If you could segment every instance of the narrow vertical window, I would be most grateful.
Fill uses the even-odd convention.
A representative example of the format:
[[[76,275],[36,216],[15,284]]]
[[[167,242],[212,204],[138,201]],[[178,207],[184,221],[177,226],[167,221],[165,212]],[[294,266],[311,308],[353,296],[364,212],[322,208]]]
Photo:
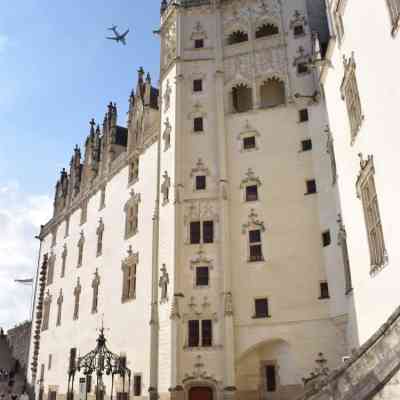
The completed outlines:
[[[100,191],[100,195],[99,210],[101,210],[105,207],[106,201],[106,186],[103,186]]]
[[[80,238],[77,245],[78,247],[78,254],[77,267],[81,267],[83,262],[83,253],[85,240],[83,231],[81,231],[80,236]]]
[[[203,118],[201,117],[195,117],[193,121],[193,126],[194,132],[202,132],[203,130]]]
[[[189,320],[188,323],[188,331],[189,347],[198,347],[200,342],[200,338],[199,321],[197,320]]]
[[[49,327],[50,307],[51,307],[52,296],[51,296],[49,291],[48,291],[44,300],[43,301],[43,314],[42,327],[42,331],[44,331],[48,329]]]
[[[92,291],[93,289],[92,298],[92,307],[91,311],[93,315],[94,314],[98,312],[98,301],[99,293],[100,277],[98,273],[98,270],[96,269],[92,283]]]
[[[80,303],[81,287],[79,277],[77,279],[77,283],[74,289],[73,296],[74,294],[74,305],[73,316],[73,320],[78,320],[79,318],[79,309]]]
[[[258,228],[257,230],[251,230],[248,232],[249,236],[249,261],[253,262],[256,261],[261,261],[263,260],[262,249],[261,236],[261,232]]]
[[[70,372],[75,370],[76,368],[77,348],[72,348],[70,349],[69,364],[69,370]]]
[[[276,370],[274,365],[267,365],[265,368],[266,388],[267,392],[272,392],[276,391]]]
[[[376,189],[374,176],[375,170],[372,156],[369,156],[365,161],[360,153],[360,164],[361,170],[357,180],[357,189],[358,195],[362,202],[366,229],[370,253],[370,258],[371,268],[370,272],[372,275],[376,273],[386,265],[388,261],[379,209],[378,198]]]
[[[64,244],[63,251],[61,256],[62,258],[61,273],[60,275],[62,279],[65,275],[66,267],[67,256],[68,252],[66,244]]]
[[[96,231],[97,237],[96,256],[100,256],[102,255],[103,243],[104,225],[102,218],[100,218],[99,223],[99,224]]]
[[[196,286],[201,287],[205,287],[209,285],[209,267],[205,266],[201,266],[196,268]]]
[[[304,194],[313,194],[317,192],[317,188],[316,181],[313,179],[306,181],[306,193]]]
[[[201,234],[200,229],[201,231],[201,225],[200,221],[195,221],[190,223],[190,243],[193,244],[199,244],[200,242],[200,238]]]
[[[319,299],[326,299],[330,298],[329,292],[329,288],[328,283],[327,281],[322,281],[324,282],[320,282],[320,295]]]
[[[141,396],[142,392],[142,376],[139,374],[135,374],[134,377],[133,381],[134,391],[134,396]]]
[[[331,243],[331,235],[329,230],[322,232],[322,243],[323,247],[326,247],[330,245]]]
[[[201,321],[202,335],[202,346],[204,347],[208,347],[212,346],[212,321],[210,320],[203,320]]]
[[[308,109],[303,109],[299,110],[299,122],[307,122],[309,119]]]
[[[47,279],[46,285],[50,285],[53,283],[54,279],[54,274],[56,257],[54,253],[52,252],[48,260]]]
[[[57,317],[56,326],[60,326],[61,325],[62,313],[63,298],[62,289],[60,289],[59,298],[58,296],[57,303]]]
[[[203,221],[203,242],[206,243],[213,243],[214,239],[214,226],[213,221]]]

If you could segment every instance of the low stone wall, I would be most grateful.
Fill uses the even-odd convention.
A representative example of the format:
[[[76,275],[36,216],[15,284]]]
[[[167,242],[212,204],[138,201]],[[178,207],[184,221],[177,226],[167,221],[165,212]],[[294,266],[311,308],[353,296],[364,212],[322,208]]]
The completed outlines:
[[[325,378],[313,384],[311,388],[306,389],[305,394],[297,399],[306,400],[359,400],[382,399],[387,400],[400,399],[400,306],[382,327],[341,367],[335,370]]]

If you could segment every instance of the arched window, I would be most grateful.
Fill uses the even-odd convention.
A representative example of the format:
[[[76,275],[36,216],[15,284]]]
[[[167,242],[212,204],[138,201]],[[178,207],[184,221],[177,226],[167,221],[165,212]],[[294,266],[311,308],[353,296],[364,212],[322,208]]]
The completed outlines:
[[[280,105],[285,103],[285,87],[284,82],[276,78],[272,78],[274,79],[269,79],[263,83],[260,89],[261,105],[262,108],[268,108]]]
[[[252,89],[245,84],[239,84],[232,88],[232,103],[234,112],[244,112],[252,109]]]
[[[248,41],[248,34],[245,32],[241,30],[238,30],[233,32],[228,36],[227,40],[227,44],[230,45],[244,42]]]
[[[279,33],[279,30],[277,26],[273,24],[269,23],[265,23],[267,24],[263,24],[257,28],[255,35],[256,38],[259,38],[271,36]]]

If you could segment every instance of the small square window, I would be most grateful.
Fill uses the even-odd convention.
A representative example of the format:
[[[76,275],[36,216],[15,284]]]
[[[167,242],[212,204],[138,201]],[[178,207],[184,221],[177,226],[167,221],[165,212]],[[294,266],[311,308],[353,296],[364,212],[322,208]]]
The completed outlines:
[[[203,243],[213,243],[214,229],[213,230],[214,224],[213,226],[213,221],[203,221]]]
[[[255,299],[255,311],[254,318],[265,318],[269,317],[269,313],[268,300],[267,298],[263,298],[261,299]]]
[[[257,185],[251,185],[246,187],[246,201],[257,201],[258,199],[258,189]]]
[[[202,132],[203,130],[203,118],[201,117],[196,117],[195,119],[194,117],[193,123],[194,131],[197,132]]]
[[[300,110],[299,111],[299,122],[305,122],[309,120],[309,118],[308,109],[302,109]]]
[[[312,141],[311,139],[301,140],[301,145],[302,151],[308,151],[312,150]]]
[[[328,230],[322,233],[322,241],[323,247],[326,247],[330,245],[331,243],[331,238],[330,231]]]
[[[201,226],[200,221],[190,222],[190,243],[193,244],[199,244],[200,242],[200,228]]]
[[[294,28],[294,36],[301,36],[305,34],[304,28],[303,25],[296,25]]]
[[[317,192],[317,189],[316,182],[313,178],[312,180],[307,180],[306,182],[306,186],[307,190],[306,194],[313,194]]]
[[[204,40],[202,39],[196,39],[194,42],[194,46],[196,49],[203,48],[204,46]]]
[[[197,267],[196,270],[196,286],[208,286],[209,284],[209,267],[203,267]]]
[[[309,72],[308,67],[306,62],[301,62],[297,64],[297,70],[298,74],[305,74]]]
[[[329,291],[328,282],[324,281],[322,282],[320,282],[320,295],[319,299],[325,299],[330,298]]]
[[[202,80],[200,79],[195,79],[193,82],[193,91],[196,92],[202,91]]]
[[[202,175],[203,176],[196,176],[195,184],[196,190],[205,190],[206,188],[206,176]]]
[[[243,149],[246,150],[253,149],[256,147],[256,143],[255,136],[251,136],[243,138]]]

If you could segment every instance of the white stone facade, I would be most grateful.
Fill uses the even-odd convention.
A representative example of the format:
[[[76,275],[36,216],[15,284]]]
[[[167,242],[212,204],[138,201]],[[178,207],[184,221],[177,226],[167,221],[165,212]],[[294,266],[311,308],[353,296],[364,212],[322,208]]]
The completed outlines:
[[[57,183],[54,218],[41,230],[41,266],[46,255],[55,254],[53,282],[44,287],[37,283],[36,308],[30,355],[32,366],[30,380],[47,395],[49,391],[66,396],[69,349],[76,347],[81,357],[95,346],[96,332],[103,318],[110,349],[125,356],[133,374],[141,374],[141,397],[195,399],[195,388],[209,388],[214,398],[263,399],[293,399],[303,392],[302,378],[309,375],[318,352],[323,352],[333,368],[348,352],[350,325],[347,311],[352,309],[352,295],[346,292],[345,268],[338,240],[339,228],[336,220],[340,212],[338,190],[326,144],[327,113],[319,88],[317,71],[309,65],[313,49],[312,29],[306,0],[251,0],[218,2],[198,1],[179,6],[164,3],[161,21],[160,96],[140,70],[138,86],[131,99],[127,130],[116,126],[116,108],[111,105],[101,134],[89,133],[83,164],[75,152],[70,172]],[[126,257],[135,255],[136,291],[124,295],[122,264]],[[195,346],[189,335],[189,321],[206,321],[207,330],[200,327],[200,342]],[[40,330],[43,298],[51,299],[48,329]],[[270,100],[264,81],[284,90],[273,93],[279,104],[267,108]],[[93,279],[97,270],[99,281],[97,313],[93,313]],[[197,267],[208,267],[208,284],[196,284]],[[256,300],[268,299],[268,312],[262,317],[255,308]],[[80,278],[79,316],[74,319],[74,292]],[[274,367],[274,390],[268,390],[267,365]],[[56,324],[60,291],[63,299],[60,326]],[[103,224],[102,251],[98,252],[99,225]],[[61,273],[64,248],[68,248],[64,278]],[[104,377],[105,393],[111,395],[111,379]],[[74,393],[81,398],[79,377],[76,373]],[[79,239],[83,245],[82,266],[78,266]],[[200,241],[194,239],[195,222],[199,222]],[[205,178],[205,186],[196,186],[198,176]],[[258,196],[246,197],[249,185]],[[100,140],[100,158],[96,152],[96,140]],[[247,39],[231,44],[233,36]],[[211,343],[203,342],[212,329]],[[46,367],[43,380],[40,375],[41,364]],[[130,215],[129,198],[136,206]],[[87,211],[82,215],[81,206],[87,203]],[[119,381],[114,394],[122,389]],[[64,233],[69,220],[69,234]]]

